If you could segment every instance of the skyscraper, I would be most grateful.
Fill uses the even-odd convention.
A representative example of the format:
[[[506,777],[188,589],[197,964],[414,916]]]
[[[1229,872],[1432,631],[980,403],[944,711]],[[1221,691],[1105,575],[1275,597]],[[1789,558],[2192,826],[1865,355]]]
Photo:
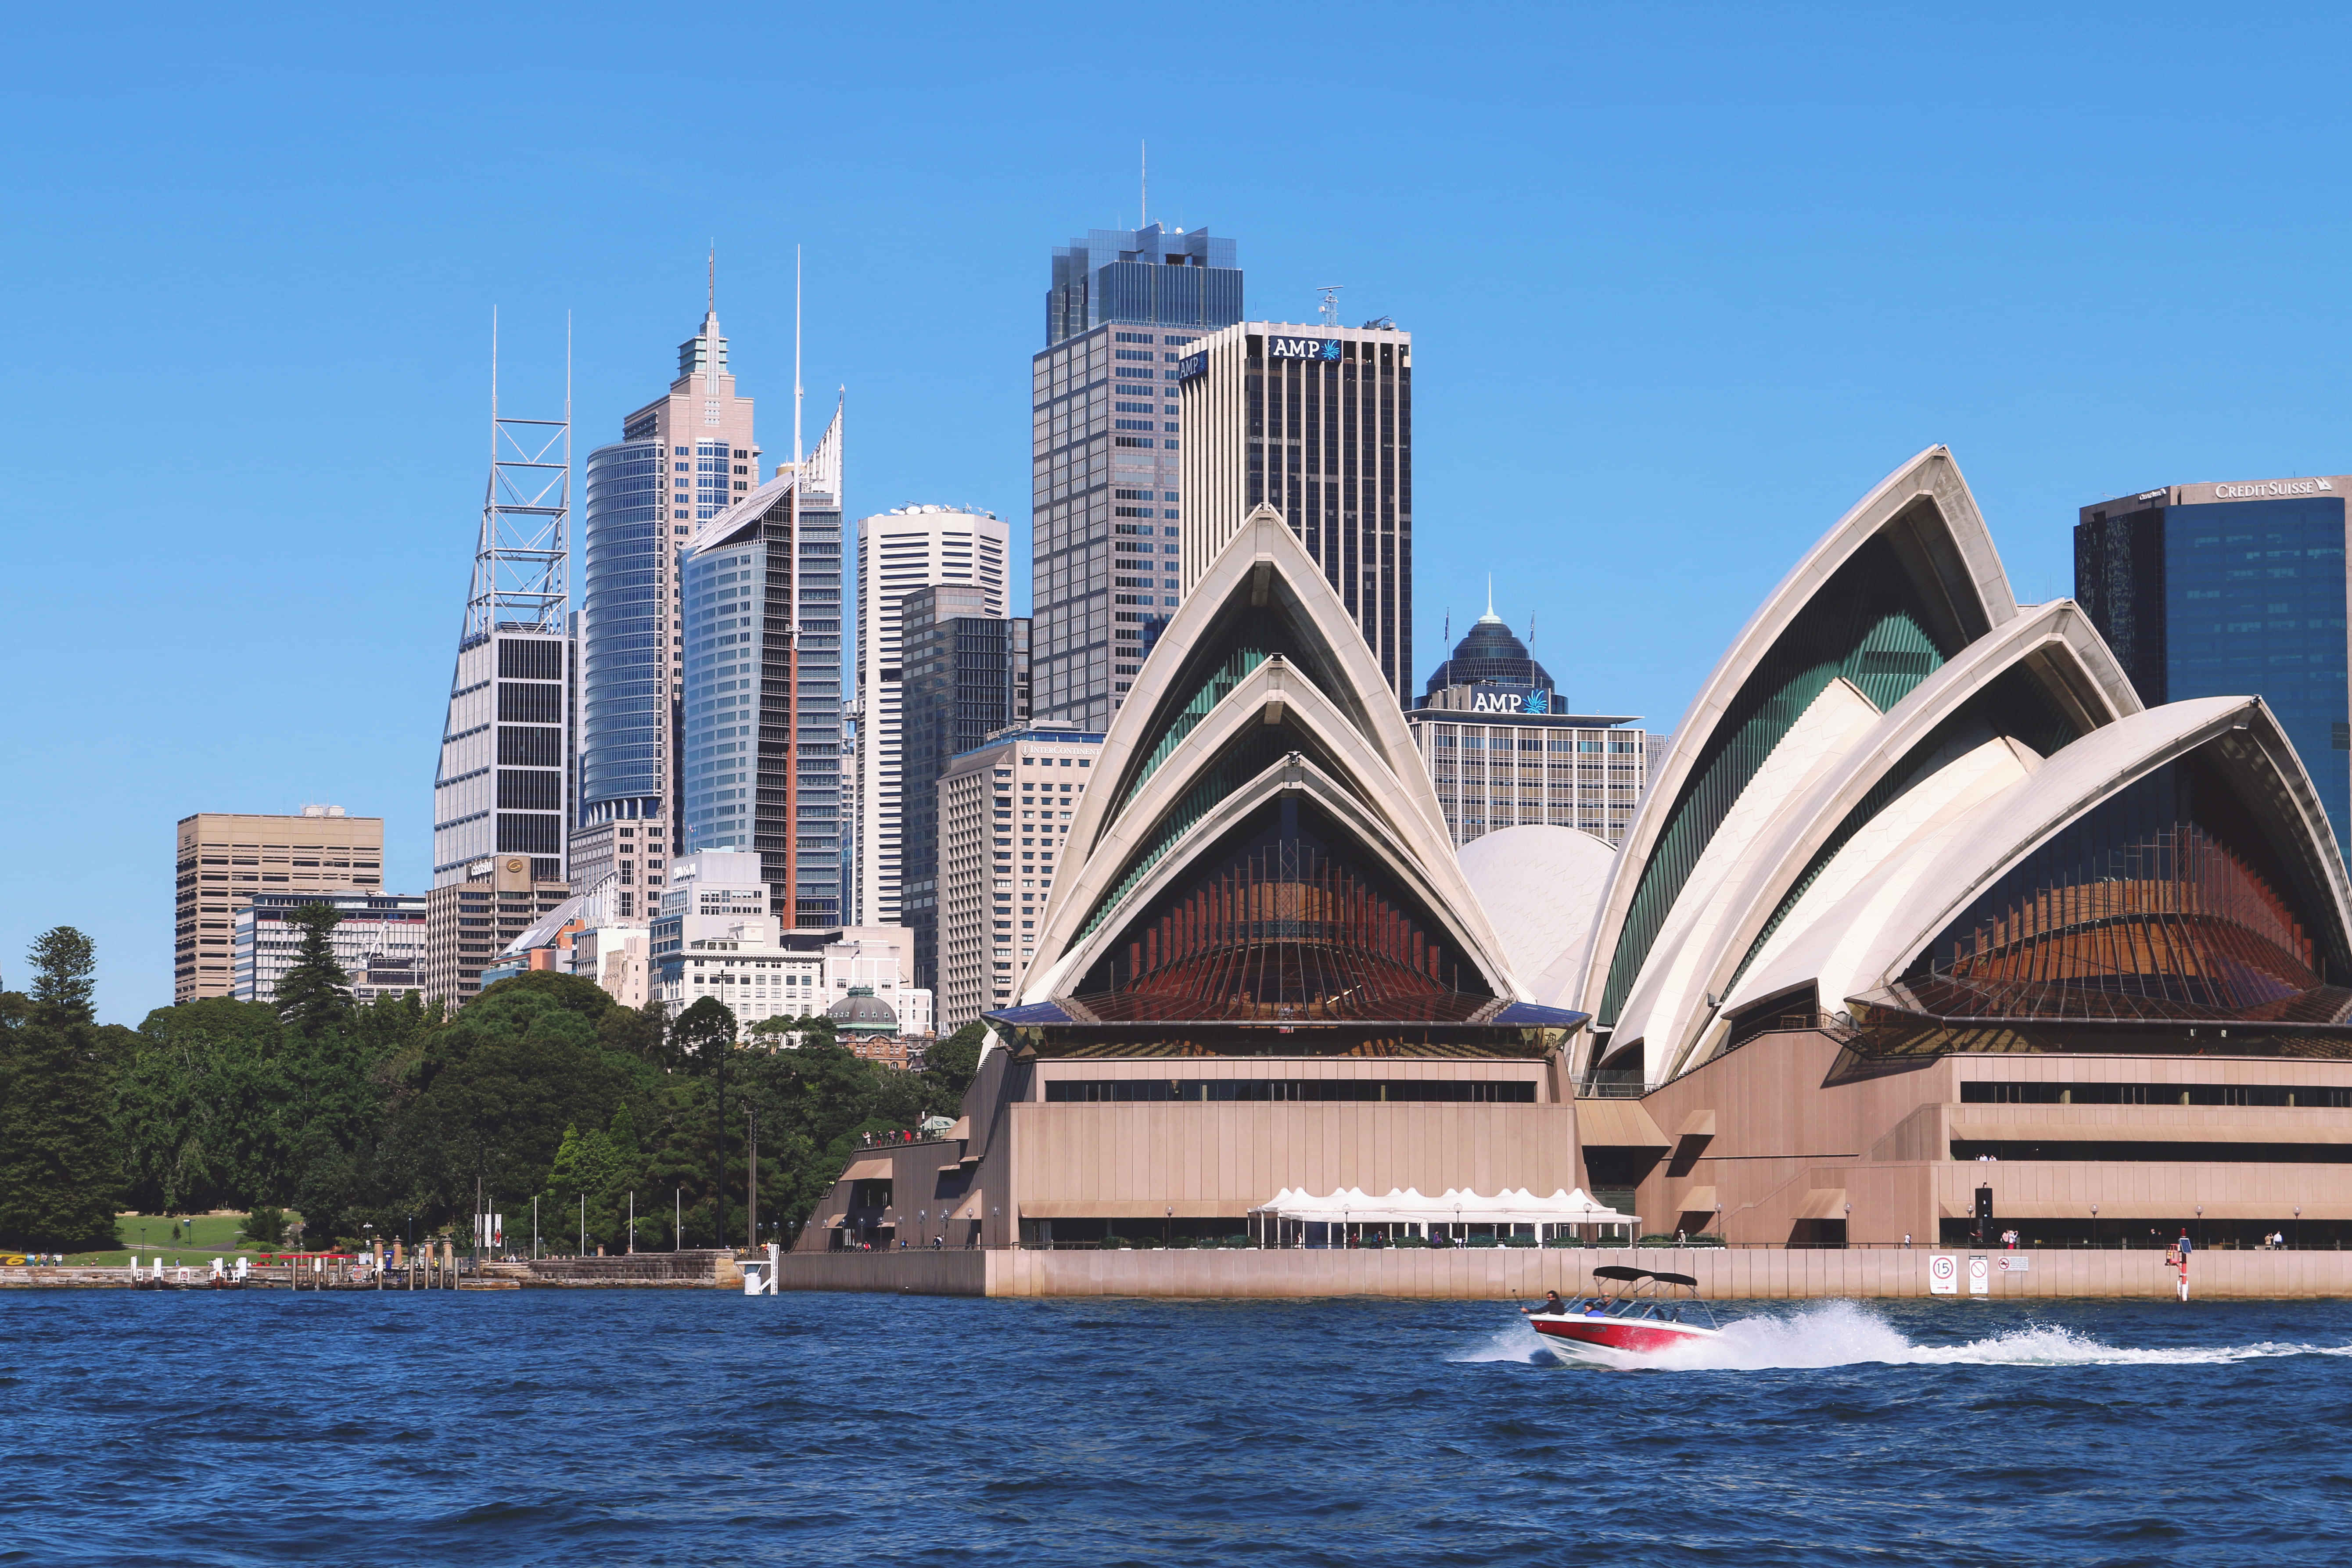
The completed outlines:
[[[570,628],[566,574],[571,461],[569,391],[562,420],[530,420],[499,413],[494,354],[491,424],[492,457],[469,594],[457,653],[435,789],[434,884],[436,895],[489,877],[493,860],[520,868],[509,875],[537,890],[563,888],[573,763],[574,643]],[[428,894],[426,997],[461,1004],[474,994],[489,954],[454,938],[459,927],[430,919],[437,907]]]
[[[1412,680],[1412,335],[1382,321],[1357,329],[1250,321],[1225,328],[1197,344],[1178,367],[1182,418],[1183,558],[1189,585],[1258,504],[1275,506],[1303,542],[1362,630],[1392,690],[1403,699]],[[1152,628],[1121,625],[1122,644],[1150,647]]]
[[[1100,731],[1131,683],[1140,654],[1181,599],[1176,363],[1203,334],[1241,320],[1244,295],[1234,241],[1150,225],[1133,230],[1096,230],[1054,253],[1046,306],[1047,347],[1033,358],[1033,502],[1035,649],[1034,704],[1037,715]]]
[[[2277,716],[2322,799],[2341,854],[2352,841],[2352,692],[2347,689],[2346,495],[2352,492],[2352,476],[2332,476],[2262,481],[2185,484],[2157,489],[2081,508],[2075,534],[2075,597],[2130,675],[2141,701],[2152,707],[2192,698],[2259,695]]]
[[[910,591],[899,602],[903,666],[898,774],[893,784],[903,801],[903,827],[898,842],[901,873],[898,922],[913,930],[915,984],[936,990],[939,895],[939,779],[953,757],[982,745],[993,733],[1028,721],[1031,619],[1003,616],[1002,596],[978,585],[940,585]]]
[[[738,395],[713,299],[698,333],[678,347],[677,374],[666,395],[627,416],[622,441],[597,448],[587,460],[583,577],[580,810],[572,845],[572,876],[583,891],[605,886],[604,919],[642,921],[656,906],[667,860],[682,851],[676,829],[681,786],[677,748],[682,644],[677,616],[677,557],[692,527],[717,516],[756,484],[761,452],[753,433],[753,401]]]
[[[733,506],[697,526],[681,555],[683,818],[688,849],[758,853],[775,913],[789,926],[841,925],[841,547],[842,417],[840,411],[806,462],[784,466]]]
[[[861,521],[857,527],[856,631],[856,700],[859,710],[855,863],[857,886],[853,910],[858,924],[894,924],[899,922],[902,818],[907,808],[901,791],[902,600],[910,592],[936,584],[968,584],[981,591],[985,608],[976,613],[1001,617],[1005,615],[1009,529],[995,514],[977,510],[923,505],[898,508]]]

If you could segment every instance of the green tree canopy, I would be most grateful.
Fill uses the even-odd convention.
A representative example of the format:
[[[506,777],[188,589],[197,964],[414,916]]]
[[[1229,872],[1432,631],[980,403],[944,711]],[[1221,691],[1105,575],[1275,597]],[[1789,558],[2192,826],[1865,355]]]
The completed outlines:
[[[30,952],[36,978],[29,998],[0,1009],[6,1033],[0,1039],[0,1237],[16,1245],[65,1247],[112,1241],[120,1179],[110,1119],[110,1053],[96,1025],[92,1006],[95,948],[85,934],[63,925],[42,934]]]
[[[283,974],[277,984],[276,1004],[280,1016],[289,1027],[308,1039],[315,1039],[347,1024],[353,1005],[347,975],[332,952],[332,931],[341,919],[340,911],[323,903],[310,903],[294,910],[286,920],[302,932],[297,960]]]

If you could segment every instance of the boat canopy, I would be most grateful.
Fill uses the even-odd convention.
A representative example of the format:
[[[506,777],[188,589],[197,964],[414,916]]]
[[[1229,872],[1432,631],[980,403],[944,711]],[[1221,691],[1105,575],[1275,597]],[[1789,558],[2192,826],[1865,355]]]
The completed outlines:
[[[1294,1222],[1345,1224],[1524,1224],[1638,1226],[1639,1218],[1597,1203],[1580,1188],[1539,1197],[1523,1188],[1486,1195],[1466,1189],[1449,1189],[1441,1195],[1424,1195],[1416,1189],[1392,1189],[1383,1196],[1348,1187],[1319,1197],[1302,1189],[1285,1189],[1252,1212]]]

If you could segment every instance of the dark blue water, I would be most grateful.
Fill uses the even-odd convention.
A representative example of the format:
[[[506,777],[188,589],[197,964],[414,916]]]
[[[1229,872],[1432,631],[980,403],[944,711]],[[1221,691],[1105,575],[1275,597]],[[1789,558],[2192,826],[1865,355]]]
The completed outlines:
[[[1553,1365],[1507,1307],[1464,1303],[1057,1303],[822,1296],[757,1300],[707,1291],[346,1295],[58,1292],[0,1295],[0,1563],[1167,1564],[2341,1563],[2352,1553],[2352,1305],[2321,1303],[1999,1307],[1964,1302],[1774,1308],[1733,1329],[1716,1368],[1616,1373]]]

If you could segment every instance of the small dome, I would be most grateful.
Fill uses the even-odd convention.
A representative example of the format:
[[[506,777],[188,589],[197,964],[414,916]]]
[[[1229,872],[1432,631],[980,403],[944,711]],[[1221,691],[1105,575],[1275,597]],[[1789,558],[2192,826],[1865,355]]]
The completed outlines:
[[[1433,696],[1453,686],[1495,681],[1531,685],[1549,689],[1555,686],[1550,677],[1532,658],[1528,649],[1490,609],[1472,627],[1432,674],[1425,686],[1425,694]]]
[[[838,1031],[858,1034],[895,1034],[898,1026],[897,1015],[890,1005],[875,995],[871,987],[853,987],[845,997],[828,1009],[826,1016],[835,1022]]]

